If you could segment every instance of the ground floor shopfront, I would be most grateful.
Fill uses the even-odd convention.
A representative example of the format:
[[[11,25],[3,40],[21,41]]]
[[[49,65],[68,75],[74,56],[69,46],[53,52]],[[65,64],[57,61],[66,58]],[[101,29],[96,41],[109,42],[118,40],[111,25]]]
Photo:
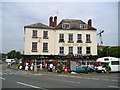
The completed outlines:
[[[97,61],[95,60],[99,57],[95,56],[87,55],[88,56],[75,55],[77,56],[71,55],[65,55],[67,56],[61,55],[23,55],[22,65],[23,64],[24,66],[24,63],[28,62],[31,66],[31,63],[36,63],[36,65],[39,65],[41,62],[43,65],[44,66],[49,63],[54,63],[52,64],[56,66],[59,62],[60,61],[64,61],[62,63],[68,68],[70,68],[70,61],[76,61],[74,62],[84,65],[89,63],[87,63],[87,62],[91,60]],[[90,63],[89,64],[98,65],[98,63],[97,63]],[[47,62],[50,60],[55,60],[52,62]]]

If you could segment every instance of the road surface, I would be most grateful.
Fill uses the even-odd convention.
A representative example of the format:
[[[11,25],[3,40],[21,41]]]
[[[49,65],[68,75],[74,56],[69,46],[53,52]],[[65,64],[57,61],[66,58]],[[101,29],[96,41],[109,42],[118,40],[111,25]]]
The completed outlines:
[[[45,90],[49,90],[51,88],[118,88],[116,89],[120,88],[118,84],[119,82],[120,84],[120,77],[118,77],[118,73],[102,74],[93,75],[91,74],[72,75],[64,74],[47,74],[40,72],[42,73],[33,73],[25,71],[15,70],[7,69],[3,69],[3,73],[1,73],[1,77],[0,78],[2,81],[2,88],[35,88]]]

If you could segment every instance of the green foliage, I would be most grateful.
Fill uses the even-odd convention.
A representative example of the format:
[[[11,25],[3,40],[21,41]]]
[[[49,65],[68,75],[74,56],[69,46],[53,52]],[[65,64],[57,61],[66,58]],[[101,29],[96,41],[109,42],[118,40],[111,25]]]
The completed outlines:
[[[111,71],[111,67],[108,65],[106,65],[106,68],[105,68],[107,72],[110,72]]]
[[[98,49],[98,57],[103,57],[108,56],[120,58],[120,47],[115,48],[111,48],[108,46],[107,46],[102,49]]]
[[[11,50],[11,51],[7,53],[8,58],[15,58],[20,59],[21,57],[21,53],[19,51]]]

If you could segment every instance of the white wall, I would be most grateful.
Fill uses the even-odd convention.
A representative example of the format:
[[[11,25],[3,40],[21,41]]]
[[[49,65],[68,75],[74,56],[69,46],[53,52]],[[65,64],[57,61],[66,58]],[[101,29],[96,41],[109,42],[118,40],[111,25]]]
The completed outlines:
[[[45,55],[58,55],[59,53],[59,48],[60,46],[64,46],[65,51],[64,52],[66,56],[68,53],[68,46],[74,46],[74,54],[77,54],[77,46],[82,46],[83,48],[83,54],[86,54],[86,47],[89,46],[91,47],[91,54],[93,55],[97,55],[97,46],[96,35],[96,31],[94,30],[60,30],[44,29],[28,28],[26,28],[25,31],[26,31],[25,34],[25,39],[24,54],[27,55],[40,55],[38,54]],[[38,30],[38,37],[43,37],[43,31],[48,31],[48,35],[49,39],[42,39],[40,40],[42,41],[38,42],[38,38],[32,38],[32,30]],[[31,52],[32,48],[32,42],[34,41],[39,43],[37,45],[38,47],[38,52]],[[48,42],[48,51],[50,52],[46,53],[42,52],[43,48],[43,42]],[[68,43],[68,33],[73,33],[73,37],[74,37],[73,39],[74,43]],[[59,43],[59,35],[60,33],[64,33],[64,39],[65,43]],[[77,34],[82,34],[82,37],[83,43],[77,43]],[[86,41],[86,34],[91,34],[91,39],[92,43],[85,43]]]

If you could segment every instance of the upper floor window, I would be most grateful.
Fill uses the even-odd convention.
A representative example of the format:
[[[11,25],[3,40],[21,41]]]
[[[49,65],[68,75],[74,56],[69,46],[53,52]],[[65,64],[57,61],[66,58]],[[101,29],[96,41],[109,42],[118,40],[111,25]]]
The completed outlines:
[[[86,54],[91,54],[91,47],[86,47]]]
[[[86,43],[91,43],[91,39],[90,34],[86,34]]]
[[[43,31],[43,39],[48,39],[48,31]]]
[[[73,54],[73,47],[69,47],[69,54]]]
[[[69,39],[68,43],[74,43],[73,38],[73,34],[68,34],[68,41]]]
[[[43,52],[48,52],[48,43],[43,43]]]
[[[64,42],[64,34],[59,34],[59,42]]]
[[[77,49],[78,53],[77,51],[78,54],[82,54],[82,47],[77,47],[78,51]]]
[[[70,24],[68,23],[63,23],[62,26],[63,29],[70,29]]]
[[[80,29],[87,29],[87,25],[85,24],[80,24]]]
[[[59,52],[60,54],[64,54],[64,47],[60,47],[59,50],[60,48]]]
[[[37,42],[32,42],[32,52],[37,52]]]
[[[77,34],[77,43],[82,43],[82,34]]]
[[[32,36],[33,38],[37,38],[37,30],[33,30]]]

